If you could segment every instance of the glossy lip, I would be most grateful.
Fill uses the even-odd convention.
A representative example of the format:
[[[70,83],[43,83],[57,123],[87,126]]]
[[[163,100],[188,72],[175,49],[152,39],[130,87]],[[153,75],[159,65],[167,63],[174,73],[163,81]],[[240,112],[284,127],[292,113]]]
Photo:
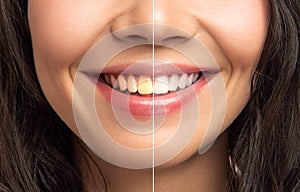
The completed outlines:
[[[134,116],[139,117],[145,117],[168,114],[177,111],[181,110],[182,106],[188,102],[189,102],[191,98],[197,96],[201,90],[216,74],[221,71],[214,68],[200,70],[200,67],[191,67],[188,65],[168,64],[156,65],[154,67],[154,73],[153,72],[153,65],[137,64],[133,65],[129,65],[123,64],[116,67],[108,67],[102,70],[102,74],[128,74],[147,75],[152,76],[153,73],[155,76],[188,73],[188,74],[192,73],[203,72],[202,76],[193,84],[189,87],[178,91],[172,92],[162,95],[157,95],[141,96],[133,94],[127,94],[114,89],[107,85],[101,77],[99,73],[93,72],[85,73],[94,83],[98,92],[109,104],[114,106],[126,113],[129,113]],[[206,70],[209,74],[205,74]]]
[[[195,96],[200,91],[203,86],[207,84],[207,80],[204,78],[200,79],[191,86],[182,90],[175,92],[171,92],[167,94],[161,95],[140,96],[127,94],[115,90],[109,86],[100,78],[97,84],[97,89],[100,95],[101,94],[111,105],[113,101],[115,106],[119,106],[117,107],[125,112],[128,112],[128,108],[129,106],[130,113],[134,116],[142,116],[161,115],[166,114],[180,110],[182,106],[189,101],[191,97]],[[112,101],[112,94],[114,95]]]

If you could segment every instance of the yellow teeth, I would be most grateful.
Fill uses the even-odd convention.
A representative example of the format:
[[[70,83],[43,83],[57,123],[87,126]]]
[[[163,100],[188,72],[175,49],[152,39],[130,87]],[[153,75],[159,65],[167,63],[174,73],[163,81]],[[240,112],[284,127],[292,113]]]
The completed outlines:
[[[197,73],[189,74],[184,73],[182,74],[166,75],[158,76],[154,78],[144,75],[125,75],[121,74],[117,76],[106,74],[104,74],[104,79],[106,83],[115,89],[119,90],[123,92],[138,93],[142,95],[157,94],[165,94],[169,92],[175,91],[186,88],[190,86],[199,79],[201,73]]]
[[[153,93],[153,89],[152,82],[151,78],[146,76],[141,75],[138,80],[138,90],[139,94],[144,95],[148,94],[152,94]]]

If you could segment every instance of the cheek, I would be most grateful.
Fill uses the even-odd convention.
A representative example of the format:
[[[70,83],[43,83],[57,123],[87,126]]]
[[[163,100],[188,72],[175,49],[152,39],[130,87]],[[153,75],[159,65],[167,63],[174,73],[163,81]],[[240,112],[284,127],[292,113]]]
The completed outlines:
[[[269,15],[269,3],[265,0],[247,0],[240,2],[233,1],[230,3],[226,2],[212,1],[206,6],[210,7],[199,13],[200,22],[205,29],[223,51],[231,65],[232,70],[236,70],[240,72],[244,70],[253,71],[259,59],[265,40],[268,29]],[[200,39],[205,42],[207,39]]]
[[[107,33],[108,29],[106,25],[110,18],[105,12],[99,11],[99,1],[79,1],[57,0],[46,1],[38,0],[29,0],[28,5],[28,17],[32,40],[36,70],[40,84],[48,100],[58,114],[63,117],[70,127],[75,127],[73,121],[71,101],[73,84],[71,75],[75,74],[70,71],[76,69],[81,58],[96,38],[104,33]],[[107,3],[102,5],[102,9],[110,9],[111,4]],[[99,12],[102,13],[102,17],[99,17]]]
[[[92,37],[85,35],[91,33],[93,29],[88,27],[85,23],[87,21],[86,17],[80,9],[80,1],[76,3],[68,3],[68,1],[62,0],[60,1],[56,0],[48,1],[32,0],[28,2],[28,12],[29,24],[31,32],[35,63],[38,78],[44,93],[53,108],[64,120],[70,127],[75,127],[72,114],[69,112],[72,111],[71,100],[73,83],[70,75],[69,68],[76,64],[80,56],[85,52]],[[88,7],[88,5],[81,5],[83,9]],[[91,8],[91,14],[94,12]]]
[[[229,20],[219,23],[219,26],[226,29],[223,34],[218,36],[217,38],[224,38],[223,49],[226,51],[234,70],[237,69],[240,71],[243,70],[249,70],[253,71],[257,64],[263,48],[268,29],[268,7],[264,1],[255,2],[252,3],[241,5],[240,9],[232,9],[232,16],[227,19]],[[232,27],[225,26],[230,24],[232,21]],[[236,18],[238,15],[238,19]]]
[[[260,58],[268,31],[269,13],[269,5],[267,1],[255,0],[245,0],[245,1],[238,3],[237,1],[233,7],[231,3],[212,1],[210,2],[211,9],[205,9],[206,11],[200,13],[199,20],[206,31],[207,35],[206,36],[212,37],[214,43],[206,43],[215,54],[217,52],[221,54],[215,55],[216,59],[221,65],[225,66],[223,76],[226,88],[226,114],[223,129],[227,128],[243,109],[249,99],[251,80],[252,76]],[[200,39],[204,42],[209,41],[209,38]]]
[[[45,1],[31,0],[29,3],[29,8],[28,12],[29,22],[35,54],[35,56],[49,63],[49,68],[64,68],[80,59],[79,57],[83,55],[95,39],[103,33],[108,33],[108,28],[106,25],[109,19],[109,16],[105,17],[105,14],[99,17],[99,3],[91,1],[71,1],[61,0]],[[101,7],[107,10],[106,6],[112,6],[109,4]]]

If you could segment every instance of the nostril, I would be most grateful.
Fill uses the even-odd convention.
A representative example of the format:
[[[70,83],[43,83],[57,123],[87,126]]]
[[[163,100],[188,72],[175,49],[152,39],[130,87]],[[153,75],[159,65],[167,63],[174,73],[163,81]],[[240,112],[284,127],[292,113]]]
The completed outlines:
[[[130,44],[153,44],[171,46],[176,46],[188,42],[193,36],[192,34],[188,34],[180,29],[175,28],[163,25],[157,25],[153,26],[153,24],[140,24],[138,25],[137,25],[125,27],[119,30],[112,31],[113,36],[117,39]]]
[[[139,44],[147,43],[148,41],[148,39],[147,38],[140,35],[130,35],[126,36],[123,40],[126,42],[131,43],[141,43]]]
[[[162,44],[165,45],[176,45],[184,43],[188,40],[188,38],[181,36],[171,36],[173,37],[169,37],[162,40]]]

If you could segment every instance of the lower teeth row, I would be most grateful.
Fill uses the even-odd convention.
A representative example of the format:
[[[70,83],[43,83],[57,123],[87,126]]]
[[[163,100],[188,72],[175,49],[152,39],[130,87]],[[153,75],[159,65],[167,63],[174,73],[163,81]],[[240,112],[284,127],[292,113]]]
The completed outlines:
[[[160,76],[153,78],[143,75],[119,75],[116,77],[111,74],[103,74],[105,82],[113,88],[125,92],[134,93],[138,93],[142,95],[157,94],[165,94],[169,92],[176,91],[180,89],[183,89],[190,86],[201,77],[201,73],[196,73],[188,74],[184,73],[182,74],[177,74],[165,76]]]

